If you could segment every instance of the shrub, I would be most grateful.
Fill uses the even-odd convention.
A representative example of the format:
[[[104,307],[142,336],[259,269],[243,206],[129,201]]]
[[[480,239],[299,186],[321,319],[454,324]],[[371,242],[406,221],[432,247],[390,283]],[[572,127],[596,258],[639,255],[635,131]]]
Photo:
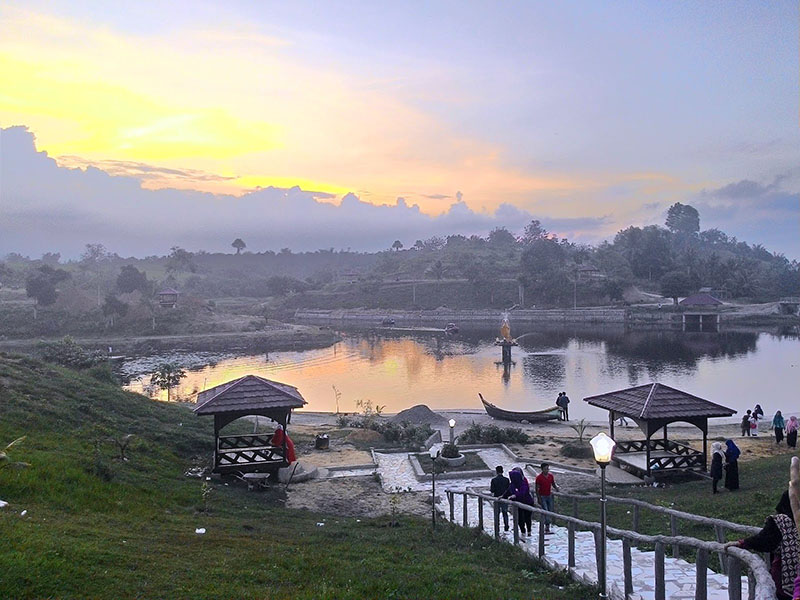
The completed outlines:
[[[473,423],[459,435],[459,441],[463,444],[486,443],[519,443],[523,444],[531,441],[530,436],[520,428],[509,427],[507,428],[501,428],[493,424],[483,425]]]
[[[103,360],[102,354],[96,351],[92,352],[87,351],[78,344],[68,335],[63,338],[54,342],[40,342],[38,345],[39,354],[43,360],[74,369],[80,369],[92,367]]]
[[[445,443],[442,448],[441,456],[445,458],[457,458],[460,454],[459,447],[455,444]]]
[[[563,445],[560,450],[561,455],[571,458],[592,458],[593,456],[592,448],[589,444],[582,442],[571,442]]]

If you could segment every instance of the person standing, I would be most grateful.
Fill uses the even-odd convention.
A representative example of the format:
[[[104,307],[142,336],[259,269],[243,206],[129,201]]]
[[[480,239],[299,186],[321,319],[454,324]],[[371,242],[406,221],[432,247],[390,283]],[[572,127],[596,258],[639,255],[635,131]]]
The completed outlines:
[[[561,392],[561,405],[564,411],[564,420],[569,422],[569,396],[567,396],[567,392]]]
[[[510,480],[510,484],[508,492],[508,498],[526,505],[533,506],[534,502],[530,492],[530,486],[520,467],[515,467],[509,472]],[[522,535],[526,534],[531,535],[531,530],[532,510],[528,510],[520,508],[518,511],[519,527]]]
[[[778,410],[774,416],[772,422],[772,428],[773,428],[776,441],[776,444],[780,444],[783,440],[784,437],[785,421],[780,410]]]
[[[503,473],[503,466],[496,466],[496,476],[491,480],[490,489],[493,496],[497,498],[507,498],[509,493],[510,481]],[[506,503],[498,502],[499,514],[502,514],[504,525],[504,530],[509,532],[508,506]]]
[[[747,410],[743,416],[741,422],[741,433],[742,437],[751,435],[750,430],[750,424],[751,410]]]
[[[758,437],[758,422],[759,418],[754,411],[750,416],[750,435],[753,437]]]
[[[712,458],[710,472],[712,479],[712,493],[714,494],[718,493],[717,486],[723,475],[723,465],[724,453],[722,449],[722,445],[719,441],[712,444]]]
[[[796,448],[798,433],[798,427],[800,424],[795,416],[791,416],[786,426],[786,431],[787,445],[792,448]]]
[[[764,415],[763,409],[761,408],[760,404],[756,404],[752,412],[758,419],[762,419]]]
[[[741,453],[740,450],[732,440],[729,439],[725,441],[727,449],[725,451],[725,488],[731,491],[738,490],[739,486],[738,459]]]
[[[770,572],[775,583],[778,600],[788,600],[792,598],[794,583],[800,563],[798,552],[798,532],[795,523],[788,492],[785,491],[775,509],[777,514],[767,517],[764,526],[760,532],[747,538],[725,544],[725,548],[734,546],[757,552],[769,552],[771,556]]]
[[[541,464],[541,473],[535,479],[535,489],[537,498],[542,509],[552,512],[554,512],[554,499],[552,491],[554,488],[557,492],[559,488],[555,482],[554,477],[549,471],[549,464],[545,462]],[[550,535],[550,518],[548,514],[545,517],[545,533]]]

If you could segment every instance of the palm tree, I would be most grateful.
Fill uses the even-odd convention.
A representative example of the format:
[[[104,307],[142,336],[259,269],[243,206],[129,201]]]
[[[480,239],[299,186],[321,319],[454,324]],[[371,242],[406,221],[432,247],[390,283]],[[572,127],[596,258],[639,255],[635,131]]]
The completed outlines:
[[[150,383],[157,386],[161,389],[166,389],[168,394],[168,401],[171,399],[170,394],[171,388],[179,384],[181,379],[187,376],[185,371],[177,366],[170,363],[162,363],[158,368],[151,376]]]

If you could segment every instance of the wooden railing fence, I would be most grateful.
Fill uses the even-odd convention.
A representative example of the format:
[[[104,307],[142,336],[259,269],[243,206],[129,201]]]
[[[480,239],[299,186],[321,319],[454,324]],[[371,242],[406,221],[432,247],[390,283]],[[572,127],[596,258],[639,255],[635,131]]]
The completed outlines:
[[[655,600],[666,600],[665,563],[665,549],[671,545],[674,554],[679,553],[679,547],[692,548],[696,555],[696,577],[695,600],[707,600],[707,572],[710,554],[715,553],[720,556],[728,577],[728,594],[730,600],[742,600],[741,576],[743,569],[747,570],[749,582],[749,600],[776,600],[775,586],[766,563],[760,556],[736,547],[727,548],[720,542],[704,541],[692,537],[676,535],[678,518],[715,525],[723,524],[727,529],[751,532],[754,528],[655,506],[638,500],[613,498],[614,501],[632,504],[636,508],[660,509],[670,512],[671,524],[671,535],[646,535],[635,531],[606,527],[608,535],[622,540],[623,554],[624,589],[626,596],[635,591],[632,570],[631,547],[650,545],[654,547],[655,561],[654,573],[655,587]],[[556,522],[566,523],[568,535],[568,566],[573,569],[576,565],[575,546],[575,535],[577,530],[587,530],[593,533],[597,561],[602,553],[600,523],[581,520],[576,517],[548,511],[532,506],[472,491],[446,490],[449,507],[450,521],[455,523],[455,496],[462,496],[462,523],[464,527],[469,527],[468,498],[477,498],[479,530],[484,531],[484,503],[489,502],[492,507],[494,538],[500,540],[500,504],[507,504],[513,520],[513,544],[519,544],[519,510],[531,510],[538,519],[538,557],[545,557],[545,516]],[[599,496],[579,496],[598,500]],[[578,497],[561,493],[562,497]],[[576,503],[573,507],[577,513]]]

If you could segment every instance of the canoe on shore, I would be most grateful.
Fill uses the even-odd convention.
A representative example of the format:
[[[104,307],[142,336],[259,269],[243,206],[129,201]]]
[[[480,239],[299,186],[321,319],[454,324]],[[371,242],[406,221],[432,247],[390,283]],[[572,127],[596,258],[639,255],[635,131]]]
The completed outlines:
[[[488,415],[496,419],[520,422],[520,421],[537,422],[542,422],[551,420],[555,420],[559,418],[559,408],[555,406],[544,410],[527,412],[519,412],[506,410],[498,407],[484,399],[482,394],[478,393],[480,399]]]

